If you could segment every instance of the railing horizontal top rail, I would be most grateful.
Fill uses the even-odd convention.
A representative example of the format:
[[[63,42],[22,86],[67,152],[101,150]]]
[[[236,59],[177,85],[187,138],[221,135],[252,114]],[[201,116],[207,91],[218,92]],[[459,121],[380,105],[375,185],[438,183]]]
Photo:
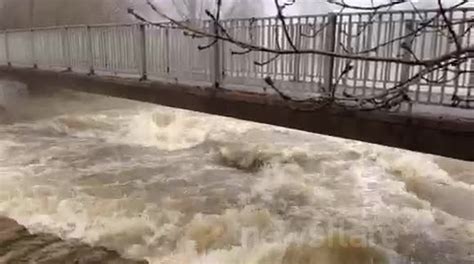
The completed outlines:
[[[412,9],[408,10],[404,9],[405,10],[379,10],[376,12],[357,12],[353,11],[345,12],[333,12],[324,14],[306,15],[299,15],[285,16],[286,19],[301,19],[308,18],[327,17],[331,15],[344,16],[358,16],[371,15],[378,14],[376,15],[393,14],[406,14],[429,13],[433,13],[440,12],[440,9]],[[34,30],[34,31],[47,30],[70,28],[91,27],[106,27],[133,26],[138,25],[144,23],[139,22],[135,23],[115,23],[93,24],[60,25],[56,26],[40,27],[26,28],[6,29],[2,32],[24,32]],[[236,21],[263,20],[273,20],[278,19],[274,16],[266,16],[262,17],[242,18],[222,19],[221,22]],[[474,7],[459,7],[461,8],[452,9],[452,11],[461,12],[474,12]],[[172,24],[169,22],[161,22],[157,21],[156,24],[166,25],[170,26]],[[203,20],[203,22],[210,22],[210,20]]]
[[[26,28],[16,29],[8,29],[2,31],[4,32],[12,33],[17,32],[40,31],[50,30],[65,29],[84,28],[91,27],[89,28],[108,27],[130,27],[138,25],[143,23],[111,23],[107,24],[94,24],[88,25],[88,24],[66,25],[55,26],[43,27]]]
[[[354,11],[342,12],[333,12],[334,14],[343,15],[360,15],[381,14],[390,14],[415,13],[413,14],[420,13],[427,13],[440,12],[440,9],[432,8],[428,8],[430,9],[411,9],[389,10],[377,10],[376,12],[372,11],[366,11],[360,12]],[[474,11],[474,7],[460,7],[453,9],[448,8],[450,7],[445,7],[446,11],[450,11],[450,10],[458,12],[467,12]]]

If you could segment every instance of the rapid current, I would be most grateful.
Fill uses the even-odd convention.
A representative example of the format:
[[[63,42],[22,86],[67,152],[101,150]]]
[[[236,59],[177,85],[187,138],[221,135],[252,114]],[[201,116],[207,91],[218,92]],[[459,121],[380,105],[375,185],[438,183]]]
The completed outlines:
[[[153,264],[407,264],[461,264],[474,263],[474,163],[465,162],[347,140],[125,100],[68,91],[46,91],[41,94],[28,94],[19,83],[2,82],[3,106],[0,111],[0,214],[14,219],[34,232],[47,232],[116,250],[127,257],[146,259]]]

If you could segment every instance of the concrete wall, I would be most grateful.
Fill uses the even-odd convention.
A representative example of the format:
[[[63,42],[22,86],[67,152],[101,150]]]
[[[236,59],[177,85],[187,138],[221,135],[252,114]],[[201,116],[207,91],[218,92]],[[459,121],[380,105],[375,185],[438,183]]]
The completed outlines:
[[[474,118],[463,118],[458,116],[440,115],[434,113],[418,114],[350,111],[338,108],[328,107],[312,111],[296,110],[278,97],[267,96],[245,93],[234,92],[218,89],[159,82],[140,82],[134,79],[127,79],[112,77],[89,76],[75,73],[65,73],[28,69],[17,69],[5,67],[0,67],[0,78],[18,80],[27,83],[31,91],[38,92],[55,87],[59,89],[66,88],[154,103],[167,106],[220,115],[323,134],[351,139],[427,153],[435,154],[465,160],[474,161]]]

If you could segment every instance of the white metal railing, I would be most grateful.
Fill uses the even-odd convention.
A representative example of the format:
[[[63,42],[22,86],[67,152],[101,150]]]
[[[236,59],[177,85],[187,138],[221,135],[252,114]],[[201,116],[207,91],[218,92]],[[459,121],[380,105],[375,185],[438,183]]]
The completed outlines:
[[[377,15],[377,23],[371,23],[360,35],[357,30],[368,20],[372,18],[373,14],[342,15],[339,31],[340,41],[353,48],[350,52],[358,52],[372,50],[371,55],[390,57],[401,57],[409,55],[407,50],[402,48],[402,44],[407,44],[407,39],[402,39],[390,45],[375,49],[373,49],[381,44],[408,34],[421,27],[420,18],[428,19],[439,15],[439,11],[435,10],[413,12],[385,12]],[[399,64],[387,63],[378,63],[362,61],[356,61],[353,69],[344,80],[345,85],[350,87],[352,93],[363,94],[373,94],[413,75],[416,70],[420,70],[420,67],[411,67]],[[440,70],[432,73],[429,78],[434,80],[441,79],[452,80],[447,82],[434,83],[421,79],[409,86],[410,96],[416,102],[431,104],[450,104],[453,94],[460,96],[470,96],[474,90],[474,84],[469,79],[468,72],[455,79],[455,73]],[[434,58],[455,49],[455,43],[448,38],[447,26],[443,32],[426,27],[412,38],[411,49],[418,59],[425,59]],[[465,47],[474,44],[474,37],[471,30],[466,31],[471,25],[467,23],[453,23],[452,28],[459,36],[466,32],[468,33],[460,40]],[[451,21],[455,22],[469,18],[473,18],[474,10],[461,9],[449,12],[448,16]],[[472,61],[461,64],[461,70],[468,71],[473,70]],[[444,26],[444,20],[440,17],[432,22],[436,25]]]
[[[7,50],[6,43],[6,34],[4,33],[0,33],[0,64],[4,65],[8,63],[7,53],[6,50]]]
[[[210,84],[218,83],[238,89],[262,91],[264,77],[271,76],[279,86],[294,94],[317,94],[336,78],[335,74],[341,71],[345,63],[345,59],[333,59],[318,55],[286,55],[262,66],[255,66],[254,61],[264,62],[272,58],[273,54],[258,52],[235,55],[231,53],[244,51],[232,44],[220,42],[208,49],[200,50],[199,46],[208,44],[211,40],[204,38],[193,38],[184,34],[183,30],[171,27],[156,27],[138,24],[113,24],[109,25],[84,25],[0,31],[0,64],[24,67],[54,68],[101,74],[126,74],[144,78],[165,79],[181,82],[195,81]],[[360,53],[374,56],[395,57],[407,56],[402,44],[406,39],[380,46],[388,41],[408,34],[419,26],[421,18],[433,17],[437,11],[393,12],[368,13],[290,17],[286,19],[288,30],[296,46],[302,49],[325,49],[329,51]],[[336,90],[336,94],[344,91],[359,95],[372,95],[387,89],[414,73],[416,67],[384,62],[355,61],[353,70],[343,78]],[[451,74],[440,71],[431,74],[433,79],[444,78],[453,80],[442,84],[435,84],[420,80],[409,86],[410,97],[417,103],[440,105],[449,105],[454,94],[468,97],[474,95],[474,74],[465,73],[456,78]],[[282,25],[274,18],[238,19],[223,21],[222,24],[228,33],[237,39],[263,46],[289,48],[289,44],[284,37]],[[423,59],[436,57],[454,48],[447,35],[428,29],[421,30],[413,39],[412,49],[418,58]],[[450,18],[454,21],[473,17],[474,9],[459,9],[449,13]],[[474,45],[474,36],[471,29],[462,39],[464,45]],[[465,32],[472,24],[454,23],[454,30],[458,33]],[[474,59],[461,65],[465,72],[474,70]],[[204,21],[203,27],[212,31],[212,24]],[[441,18],[434,23],[444,23]]]

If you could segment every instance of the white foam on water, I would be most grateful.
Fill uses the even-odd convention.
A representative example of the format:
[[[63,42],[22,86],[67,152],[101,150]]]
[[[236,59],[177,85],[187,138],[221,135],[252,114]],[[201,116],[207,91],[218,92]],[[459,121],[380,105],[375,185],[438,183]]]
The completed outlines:
[[[60,113],[47,118],[2,126],[0,133],[4,136],[0,143],[0,213],[12,217],[35,232],[51,232],[66,238],[76,238],[95,245],[103,245],[132,257],[149,259],[151,263],[298,264],[346,264],[349,257],[353,264],[382,263],[406,264],[404,257],[412,256],[423,264],[441,263],[426,258],[429,252],[435,257],[451,254],[464,258],[474,245],[474,225],[466,216],[470,210],[468,202],[450,212],[427,192],[441,185],[444,192],[443,198],[457,202],[456,194],[472,195],[472,186],[455,180],[437,166],[431,156],[418,154],[251,123],[166,108],[145,106],[120,109],[108,109],[95,112]],[[333,238],[365,244],[362,248],[351,245],[343,247],[326,245]],[[208,142],[212,148],[193,149]]]

